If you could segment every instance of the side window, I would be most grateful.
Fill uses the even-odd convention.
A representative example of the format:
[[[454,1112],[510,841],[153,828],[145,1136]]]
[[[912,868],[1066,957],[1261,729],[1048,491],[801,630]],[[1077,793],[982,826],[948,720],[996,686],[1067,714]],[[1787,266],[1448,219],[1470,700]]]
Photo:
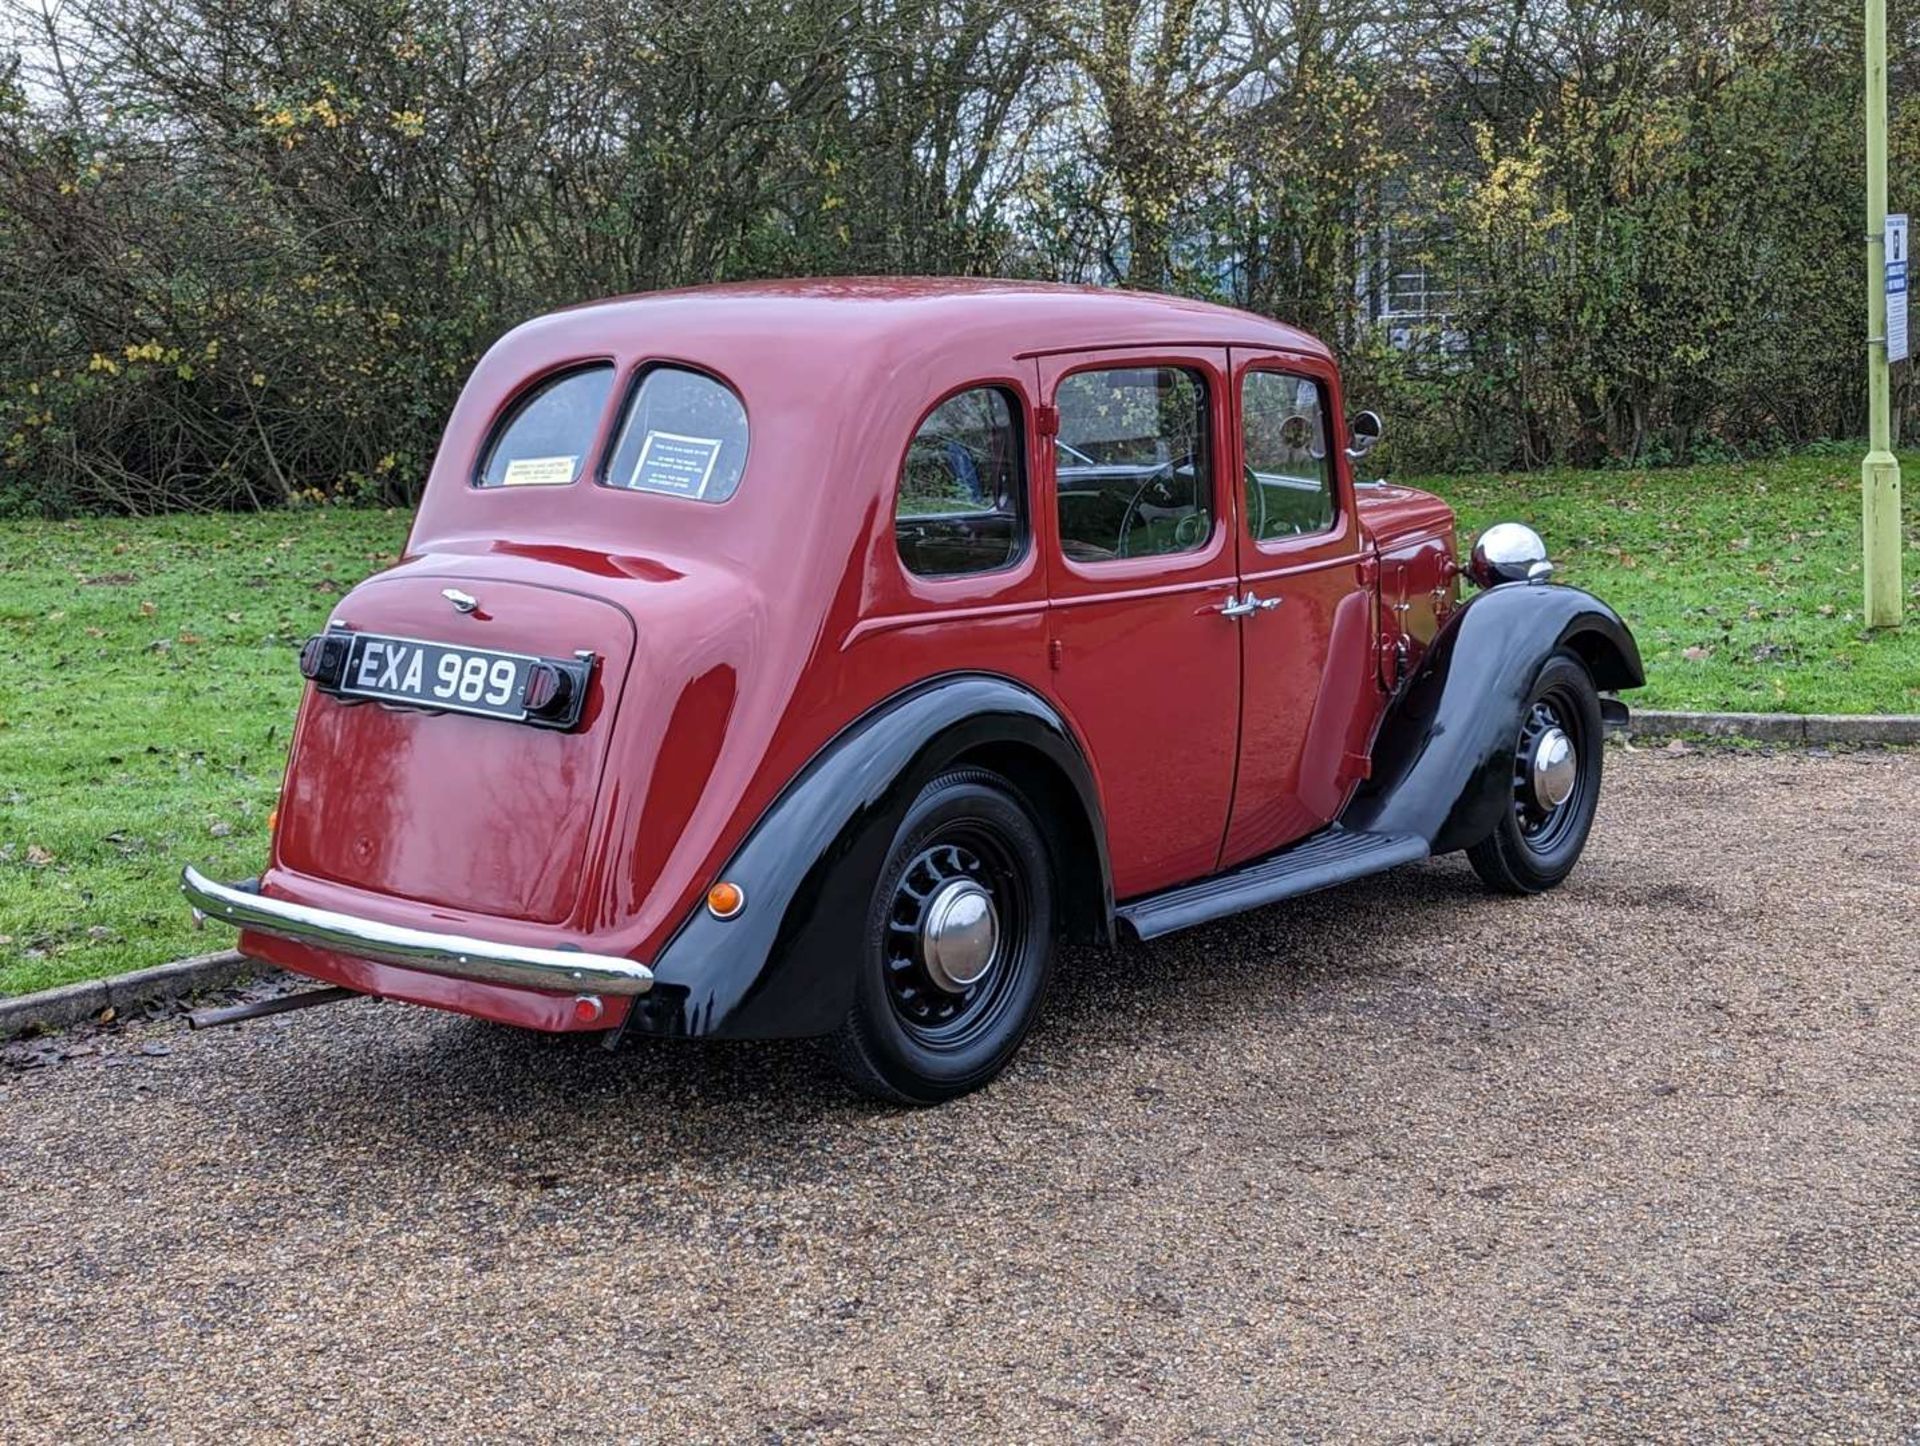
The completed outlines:
[[[709,376],[680,367],[656,366],[644,373],[627,406],[617,443],[602,481],[616,489],[658,493],[712,503],[724,502],[736,490],[744,471],[749,441],[747,416],[740,400],[729,387]]]
[[[1018,559],[1025,545],[1025,484],[1024,453],[1017,398],[1002,388],[980,387],[955,395],[936,407],[921,424],[909,446],[897,496],[895,524],[896,541],[903,564],[916,575],[938,577],[987,572],[1009,566]]]
[[[1332,528],[1335,518],[1334,484],[1322,390],[1314,380],[1276,372],[1256,371],[1245,374],[1241,394],[1247,518],[1250,535],[1258,542],[1320,533]]]
[[[475,480],[476,486],[567,485],[577,479],[582,461],[596,438],[615,372],[611,364],[599,364],[559,374],[538,384],[516,402],[496,432]]]
[[[1062,379],[1055,394],[1060,424],[1056,448],[1056,490],[1062,551],[1074,561],[1093,562],[1176,553],[1202,548],[1212,533],[1211,488],[1205,381],[1196,373],[1180,367],[1158,366],[1077,372]]]

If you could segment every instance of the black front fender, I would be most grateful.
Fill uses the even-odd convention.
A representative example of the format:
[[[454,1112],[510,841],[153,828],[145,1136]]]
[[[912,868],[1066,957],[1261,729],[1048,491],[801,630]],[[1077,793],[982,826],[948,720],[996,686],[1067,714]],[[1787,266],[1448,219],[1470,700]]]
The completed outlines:
[[[1090,769],[1065,721],[1047,701],[1026,687],[999,676],[967,674],[932,680],[871,709],[827,744],[761,817],[721,874],[743,888],[747,904],[735,918],[721,921],[700,906],[684,923],[654,962],[655,986],[637,1000],[626,1027],[654,1034],[732,1037],[799,1037],[836,1029],[848,1011],[873,888],[905,812],[926,782],[953,763],[979,759],[1007,774],[1055,829],[1056,864],[1084,871],[1080,891],[1110,928],[1112,901],[1105,830]],[[1055,797],[1036,796],[1057,783]],[[1077,820],[1058,816],[1077,807]]]
[[[1471,845],[1489,834],[1510,797],[1512,752],[1523,709],[1540,666],[1562,646],[1581,656],[1601,689],[1613,690],[1642,687],[1645,675],[1632,633],[1610,607],[1582,590],[1556,585],[1516,583],[1497,586],[1472,598],[1451,617],[1411,677],[1393,699],[1374,743],[1371,775],[1342,814],[1340,823],[1350,829],[1423,836],[1435,855]]]

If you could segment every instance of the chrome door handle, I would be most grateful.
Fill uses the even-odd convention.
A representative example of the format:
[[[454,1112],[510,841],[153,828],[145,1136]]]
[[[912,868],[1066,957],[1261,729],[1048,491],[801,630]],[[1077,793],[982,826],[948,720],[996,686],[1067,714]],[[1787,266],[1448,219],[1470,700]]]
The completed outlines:
[[[1279,597],[1261,599],[1250,590],[1244,597],[1230,596],[1227,602],[1219,607],[1218,611],[1224,616],[1234,618],[1242,618],[1261,611],[1269,611],[1279,606],[1283,599]]]

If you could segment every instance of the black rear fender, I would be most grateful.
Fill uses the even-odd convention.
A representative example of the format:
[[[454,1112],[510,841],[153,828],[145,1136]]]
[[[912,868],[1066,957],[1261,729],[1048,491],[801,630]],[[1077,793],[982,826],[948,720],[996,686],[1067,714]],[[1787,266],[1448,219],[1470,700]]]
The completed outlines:
[[[805,1036],[830,1032],[846,1017],[873,888],[905,812],[928,781],[952,766],[992,768],[1023,794],[1049,837],[1070,933],[1075,937],[1110,938],[1113,905],[1104,826],[1090,769],[1065,721],[1045,699],[1021,685],[997,676],[966,674],[930,681],[869,711],[825,746],[766,811],[720,875],[744,889],[747,906],[733,919],[719,920],[700,907],[684,923],[654,962],[655,986],[637,1000],[629,1027],[648,1033],[750,1037]]]

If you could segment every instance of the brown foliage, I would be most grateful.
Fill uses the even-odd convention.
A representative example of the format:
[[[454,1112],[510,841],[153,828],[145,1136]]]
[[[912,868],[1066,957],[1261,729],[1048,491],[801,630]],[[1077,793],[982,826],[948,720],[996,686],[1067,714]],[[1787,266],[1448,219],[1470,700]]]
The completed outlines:
[[[745,275],[861,272],[997,273],[1114,282],[1217,297],[1305,324],[1336,341],[1364,401],[1393,409],[1403,460],[1453,464],[1662,457],[1805,440],[1857,425],[1857,18],[1836,0],[1539,6],[1516,0],[1431,9],[1340,0],[589,0],[535,8],[478,0],[102,0],[48,17],[32,0],[0,0],[19,41],[0,77],[0,512],[255,505],[336,495],[406,500],[420,481],[459,380],[493,338],[530,314],[592,296]],[[1411,266],[1440,301],[1393,331],[1381,324],[1382,298]]]

